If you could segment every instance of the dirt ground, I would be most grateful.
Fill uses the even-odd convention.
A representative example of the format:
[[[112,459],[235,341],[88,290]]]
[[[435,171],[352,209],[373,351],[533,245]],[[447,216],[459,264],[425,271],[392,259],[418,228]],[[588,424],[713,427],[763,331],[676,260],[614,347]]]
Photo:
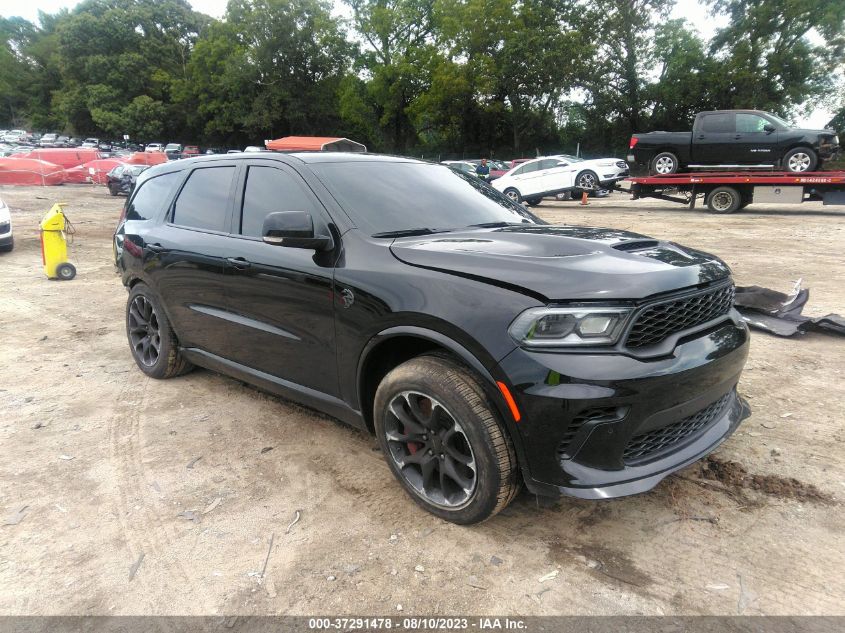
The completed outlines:
[[[417,509],[392,478],[372,438],[332,420],[202,369],[170,381],[149,380],[135,367],[126,344],[122,318],[126,294],[112,268],[110,236],[123,204],[100,187],[68,186],[49,188],[4,187],[0,195],[11,206],[17,244],[0,260],[0,614],[748,614],[845,614],[845,476],[843,414],[845,402],[845,339],[819,333],[788,341],[757,332],[740,387],[754,413],[711,460],[691,466],[643,496],[610,501],[543,500],[523,492],[511,507],[485,524],[468,528],[445,523]],[[733,267],[737,282],[788,290],[798,277],[811,289],[808,314],[845,313],[845,211],[814,203],[790,208],[761,205],[724,218],[662,202],[633,202],[619,193],[584,207],[572,202],[542,204],[538,213],[550,221],[630,229],[718,253]],[[54,201],[62,201],[77,230],[72,253],[80,274],[71,282],[47,281],[41,269],[37,222]]]

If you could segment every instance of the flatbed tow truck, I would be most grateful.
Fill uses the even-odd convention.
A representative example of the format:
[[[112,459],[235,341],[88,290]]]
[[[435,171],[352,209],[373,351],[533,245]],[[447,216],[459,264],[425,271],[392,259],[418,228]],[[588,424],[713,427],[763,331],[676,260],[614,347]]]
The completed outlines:
[[[737,212],[752,203],[768,203],[797,204],[811,200],[821,200],[824,205],[845,205],[845,171],[832,171],[810,172],[799,174],[783,172],[724,171],[684,173],[627,178],[631,188],[617,187],[613,189],[632,193],[633,199],[654,198],[688,205],[691,209],[695,208],[697,200],[701,198],[710,212],[724,214]]]

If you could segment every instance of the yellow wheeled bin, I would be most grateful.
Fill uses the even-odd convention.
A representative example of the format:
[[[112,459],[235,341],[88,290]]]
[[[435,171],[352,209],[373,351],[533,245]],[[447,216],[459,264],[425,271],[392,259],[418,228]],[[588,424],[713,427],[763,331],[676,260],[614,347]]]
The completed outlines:
[[[68,261],[67,236],[73,232],[72,226],[65,215],[63,209],[66,203],[56,203],[46,214],[40,223],[41,233],[42,259],[46,276],[51,279],[70,280],[76,276],[76,268]]]

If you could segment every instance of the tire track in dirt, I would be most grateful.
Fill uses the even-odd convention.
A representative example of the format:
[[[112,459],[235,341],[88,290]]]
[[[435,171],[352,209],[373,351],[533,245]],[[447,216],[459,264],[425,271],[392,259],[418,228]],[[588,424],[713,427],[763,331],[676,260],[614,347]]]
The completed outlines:
[[[114,479],[116,511],[131,559],[127,564],[134,564],[143,553],[144,559],[138,571],[143,575],[145,565],[149,568],[154,566],[157,585],[149,587],[151,594],[146,598],[153,613],[160,608],[161,596],[181,595],[189,600],[196,612],[210,613],[214,610],[205,598],[205,592],[195,585],[194,579],[178,555],[171,555],[178,551],[171,517],[161,511],[159,502],[151,498],[152,484],[148,483],[142,458],[143,442],[143,428],[141,420],[145,405],[150,378],[144,377],[141,381],[125,378],[115,401],[115,407],[107,423],[111,450],[110,458],[114,469]],[[133,390],[140,385],[140,391]]]

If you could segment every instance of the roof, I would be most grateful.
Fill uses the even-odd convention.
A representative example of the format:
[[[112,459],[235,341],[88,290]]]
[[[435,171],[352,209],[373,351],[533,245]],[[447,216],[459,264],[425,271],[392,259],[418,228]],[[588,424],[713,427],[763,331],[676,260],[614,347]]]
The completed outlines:
[[[268,149],[278,151],[339,151],[366,152],[366,146],[351,140],[340,137],[287,136],[279,139],[266,141],[265,145]]]

